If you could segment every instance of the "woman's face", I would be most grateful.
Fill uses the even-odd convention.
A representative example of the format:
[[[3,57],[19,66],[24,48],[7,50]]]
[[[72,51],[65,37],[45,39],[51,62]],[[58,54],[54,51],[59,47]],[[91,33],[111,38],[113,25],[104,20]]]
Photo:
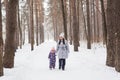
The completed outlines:
[[[59,39],[62,40],[63,40],[63,37],[60,36]]]

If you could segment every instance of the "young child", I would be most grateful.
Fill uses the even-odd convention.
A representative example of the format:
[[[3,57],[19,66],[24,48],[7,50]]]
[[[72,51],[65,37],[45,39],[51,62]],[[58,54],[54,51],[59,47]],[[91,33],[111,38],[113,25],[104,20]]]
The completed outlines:
[[[49,61],[49,66],[50,70],[53,69],[55,69],[56,57],[56,53],[55,55],[56,52],[54,47],[53,47],[50,52],[48,56],[50,63]]]

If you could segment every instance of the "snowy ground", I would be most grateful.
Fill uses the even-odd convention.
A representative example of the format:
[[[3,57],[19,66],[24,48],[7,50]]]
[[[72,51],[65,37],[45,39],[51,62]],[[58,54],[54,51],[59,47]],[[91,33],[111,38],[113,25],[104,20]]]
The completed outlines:
[[[51,48],[51,47],[56,46],[56,43],[52,41],[48,41],[37,47],[35,47],[35,50],[31,52],[30,49],[30,45],[27,44],[23,46],[23,49],[21,49],[17,50],[15,58],[15,67],[12,69],[5,69],[5,72],[3,77],[0,77],[0,80],[120,80],[120,73],[116,72],[113,68],[108,67],[105,65],[106,51],[104,48],[100,47],[95,48],[91,50],[88,50],[84,48],[79,48],[79,52],[73,52],[73,48],[71,45],[70,49],[71,53],[69,54],[69,58],[67,59],[66,70],[64,71],[58,70],[58,60],[57,62],[56,69],[54,70],[49,70],[48,65],[49,63],[48,58],[48,54]]]

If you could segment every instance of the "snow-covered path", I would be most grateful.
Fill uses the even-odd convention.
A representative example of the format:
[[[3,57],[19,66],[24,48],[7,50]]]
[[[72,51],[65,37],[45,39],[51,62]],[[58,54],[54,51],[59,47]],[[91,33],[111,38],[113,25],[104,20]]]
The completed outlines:
[[[105,66],[105,57],[106,57],[105,53],[105,49],[103,48],[98,48],[95,50],[89,50],[82,48],[80,48],[80,51],[75,53],[72,49],[72,45],[70,48],[71,52],[69,55],[69,57],[67,60],[66,69],[65,71],[59,70],[58,69],[58,62],[57,62],[55,70],[49,70],[48,66],[49,64],[48,58],[48,54],[51,48],[51,47],[56,46],[56,43],[52,41],[48,41],[50,42],[46,42],[41,45],[37,47],[35,47],[35,50],[31,52],[30,49],[30,45],[27,44],[23,46],[23,49],[21,49],[17,50],[15,58],[15,67],[12,69],[5,69],[5,76],[1,77],[0,80],[120,80],[120,73],[114,72],[116,71],[112,68]]]

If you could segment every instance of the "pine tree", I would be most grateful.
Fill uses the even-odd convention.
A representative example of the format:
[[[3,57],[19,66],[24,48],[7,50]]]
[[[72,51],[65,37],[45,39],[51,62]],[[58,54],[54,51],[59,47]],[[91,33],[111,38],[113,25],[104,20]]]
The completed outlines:
[[[0,5],[0,76],[3,76],[3,44],[2,31],[2,17],[1,8],[1,4]],[[0,1],[1,2],[1,0]]]
[[[13,68],[14,67],[14,63],[15,49],[15,32],[16,28],[17,24],[16,26],[17,22],[17,7],[16,9],[18,1],[19,0],[8,0],[10,1],[6,0],[6,33],[5,48],[5,52],[4,57],[3,61],[4,59],[3,63],[5,68]]]

